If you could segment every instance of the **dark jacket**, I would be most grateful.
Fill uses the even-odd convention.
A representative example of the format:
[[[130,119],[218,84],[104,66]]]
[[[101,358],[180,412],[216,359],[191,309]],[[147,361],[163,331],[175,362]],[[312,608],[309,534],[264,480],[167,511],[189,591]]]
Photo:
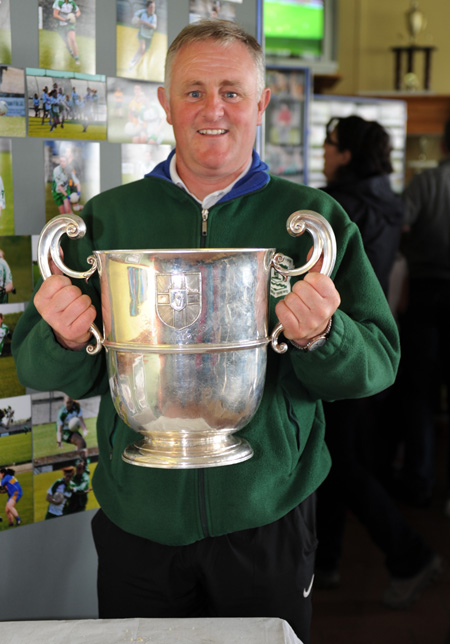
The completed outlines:
[[[335,199],[344,209],[352,221],[356,223],[361,233],[365,250],[386,295],[387,294],[389,278],[399,245],[404,214],[404,208],[401,197],[393,192],[387,175],[380,175],[361,180],[349,177],[345,181],[332,183],[322,189]]]

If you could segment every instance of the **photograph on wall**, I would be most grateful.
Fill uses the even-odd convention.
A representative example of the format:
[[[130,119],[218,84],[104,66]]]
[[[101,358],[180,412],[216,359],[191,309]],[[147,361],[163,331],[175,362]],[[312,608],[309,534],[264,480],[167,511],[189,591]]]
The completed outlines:
[[[33,449],[34,495],[35,522],[99,507],[92,489],[92,476],[98,463],[98,448],[96,434],[96,424],[101,397],[94,397],[77,401],[61,392],[47,392],[32,395]]]
[[[137,2],[129,2],[125,0],[117,0],[116,53],[116,70],[117,76],[151,81],[163,82],[164,78],[164,65],[168,45],[167,28],[167,8],[168,0],[141,0]]]
[[[3,0],[0,3],[0,61],[4,64],[11,64],[11,33],[10,10],[10,0]]]
[[[236,4],[242,3],[242,0],[231,0],[227,1],[221,0],[190,0],[189,5],[189,22],[192,23],[202,19],[222,19],[234,21],[236,20]]]
[[[30,301],[32,294],[32,279],[31,236],[16,236],[0,236],[0,306],[4,306],[7,304],[13,304]]]
[[[0,304],[0,367],[1,371],[0,386],[0,398],[16,396],[23,396],[26,392],[26,387],[19,382],[17,373],[16,364],[12,355],[11,344],[15,329],[18,322],[25,309],[25,302],[18,304]]]
[[[5,65],[0,65],[0,136],[11,137],[26,137],[25,84],[25,73],[23,69],[18,68]]]
[[[33,497],[32,438],[31,411],[31,399],[29,395],[0,399],[0,531],[13,529],[33,522],[34,518]]]
[[[0,138],[0,235],[10,235],[14,234],[14,206],[13,183],[12,154],[12,147],[10,139]]]
[[[86,201],[100,192],[100,148],[99,143],[91,142],[47,140],[44,144],[45,192],[45,203],[46,221],[60,214],[81,214]]]
[[[108,142],[161,144],[174,145],[173,128],[167,122],[165,113],[157,97],[158,83],[142,83],[120,78],[107,78],[108,120]]]
[[[27,78],[28,132],[29,137],[43,137],[90,140],[105,140],[107,132],[106,95],[106,87],[105,76],[97,75],[75,74],[68,72],[26,68]]]
[[[121,168],[122,184],[129,183],[141,179],[148,173],[152,171],[157,164],[165,160],[172,149],[170,145],[157,145],[135,144],[122,144],[121,149]]]
[[[96,0],[39,0],[38,14],[39,36],[39,66],[46,69],[71,71],[92,74],[96,74],[96,54],[95,47],[96,25]]]

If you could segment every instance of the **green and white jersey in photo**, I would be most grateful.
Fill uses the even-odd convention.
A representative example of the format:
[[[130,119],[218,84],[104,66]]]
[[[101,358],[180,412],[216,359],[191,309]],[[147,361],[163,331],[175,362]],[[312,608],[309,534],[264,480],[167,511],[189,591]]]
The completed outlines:
[[[56,0],[53,4],[53,9],[56,9],[60,11],[61,17],[67,17],[71,13],[75,14],[79,10],[77,4],[71,0],[67,1],[63,0]],[[66,20],[62,21],[58,20],[58,25],[63,27],[69,24]]]
[[[0,326],[0,355],[2,355],[4,344],[9,331],[9,329],[7,325],[3,322]]]

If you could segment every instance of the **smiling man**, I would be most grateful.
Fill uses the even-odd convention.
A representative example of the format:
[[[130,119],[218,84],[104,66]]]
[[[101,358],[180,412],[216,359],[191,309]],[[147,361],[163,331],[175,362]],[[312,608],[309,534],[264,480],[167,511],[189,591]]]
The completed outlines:
[[[109,390],[104,351],[91,357],[83,350],[90,339],[90,325],[101,309],[99,277],[75,285],[64,275],[52,275],[39,288],[15,329],[13,350],[22,383],[46,390],[61,389],[74,398],[103,395],[97,425],[100,454],[92,485],[101,508],[93,520],[93,532],[99,559],[98,589],[100,618],[213,616],[220,617],[280,617],[288,621],[304,644],[309,643],[315,548],[315,492],[330,470],[330,458],[324,442],[323,401],[371,395],[389,386],[395,378],[399,356],[397,328],[378,281],[365,254],[358,229],[333,199],[320,191],[272,176],[252,146],[271,94],[265,86],[264,57],[259,43],[233,22],[215,20],[189,24],[172,43],[167,54],[165,87],[159,89],[159,98],[174,129],[177,147],[143,179],[95,196],[82,210],[88,232],[80,241],[64,244],[65,265],[83,271],[92,249],[276,248],[289,266],[304,266],[311,243],[311,236],[290,237],[286,231],[286,218],[299,208],[320,212],[333,227],[339,248],[332,278],[320,273],[317,266],[302,278],[282,282],[275,273],[271,279],[268,328],[280,321],[291,344],[285,355],[269,355],[263,399],[254,417],[240,433],[252,444],[254,456],[243,463],[202,469],[163,469],[126,464],[121,453],[135,436],[116,413]]]

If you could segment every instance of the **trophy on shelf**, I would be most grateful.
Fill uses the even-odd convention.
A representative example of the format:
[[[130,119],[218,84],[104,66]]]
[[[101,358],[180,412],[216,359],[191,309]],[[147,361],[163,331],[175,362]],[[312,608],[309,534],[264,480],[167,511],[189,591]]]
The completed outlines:
[[[278,323],[272,333],[268,334],[268,298],[272,270],[286,278],[306,273],[323,256],[321,272],[330,275],[335,264],[336,244],[333,230],[325,218],[310,210],[294,212],[287,220],[287,232],[296,238],[307,231],[313,239],[313,251],[309,260],[300,268],[283,269],[284,256],[270,248],[230,248],[163,250],[121,250],[95,251],[86,261],[92,266],[84,272],[73,271],[64,264],[60,255],[60,238],[65,234],[73,240],[85,236],[85,222],[75,214],[54,217],[44,228],[39,238],[38,259],[43,279],[51,276],[49,256],[64,274],[72,278],[87,279],[98,270],[100,281],[103,327],[103,336],[94,324],[90,327],[95,343],[88,345],[87,352],[93,354],[105,349],[111,396],[118,416],[144,438],[128,446],[121,455],[124,460],[133,465],[164,468],[200,468],[233,464],[249,459],[254,452],[248,442],[235,434],[249,422],[256,412],[264,390],[268,343],[278,354],[287,351],[287,343],[277,343],[284,326]]]
[[[395,57],[395,90],[402,90],[402,80],[405,89],[409,91],[420,89],[420,79],[414,68],[415,58],[416,53],[423,53],[424,60],[423,77],[423,88],[426,92],[430,90],[431,71],[431,61],[432,53],[436,48],[432,46],[422,46],[417,44],[418,36],[426,29],[427,21],[425,14],[420,10],[418,0],[411,0],[410,6],[405,15],[407,28],[409,36],[409,44],[405,46],[392,47]],[[406,58],[406,73],[403,74],[402,67],[402,61],[405,54]]]

